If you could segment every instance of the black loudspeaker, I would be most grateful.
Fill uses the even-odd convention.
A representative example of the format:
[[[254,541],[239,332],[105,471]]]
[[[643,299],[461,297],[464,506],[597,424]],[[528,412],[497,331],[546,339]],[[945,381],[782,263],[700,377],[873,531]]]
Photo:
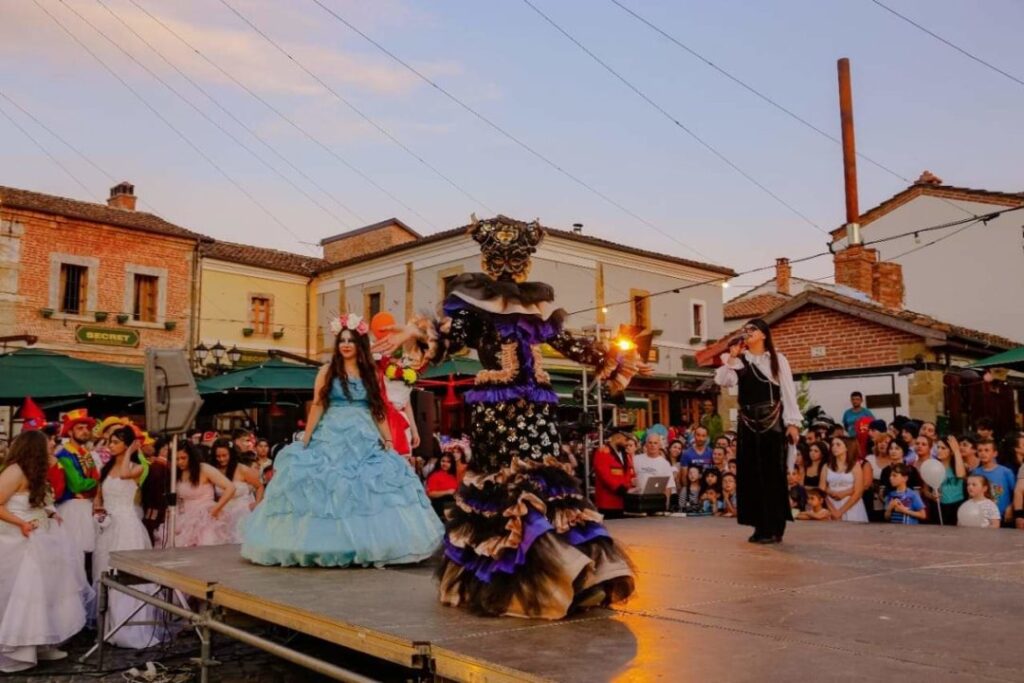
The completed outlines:
[[[183,350],[179,350],[150,348],[146,350],[144,381],[145,413],[147,430],[153,433],[170,434],[180,434],[190,428],[203,402],[198,393],[188,360]]]

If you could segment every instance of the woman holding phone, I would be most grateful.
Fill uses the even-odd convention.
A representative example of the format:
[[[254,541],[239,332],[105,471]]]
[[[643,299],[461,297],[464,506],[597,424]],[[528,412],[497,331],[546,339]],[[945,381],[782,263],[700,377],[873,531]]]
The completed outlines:
[[[781,542],[790,513],[786,472],[788,444],[797,442],[803,417],[799,409],[791,370],[786,357],[775,350],[769,327],[763,320],[753,319],[743,326],[741,335],[732,341],[727,352],[721,355],[723,365],[716,370],[715,382],[723,387],[739,387],[739,409],[737,457],[737,510],[739,523],[754,527],[754,533],[748,540],[753,543],[771,544]]]

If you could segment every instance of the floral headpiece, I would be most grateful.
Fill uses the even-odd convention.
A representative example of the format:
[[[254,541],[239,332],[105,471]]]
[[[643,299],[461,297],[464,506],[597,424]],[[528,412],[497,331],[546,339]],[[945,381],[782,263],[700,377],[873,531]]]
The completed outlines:
[[[330,329],[336,337],[343,329],[347,329],[361,335],[367,335],[370,329],[369,325],[362,316],[352,313],[340,316],[330,321]]]

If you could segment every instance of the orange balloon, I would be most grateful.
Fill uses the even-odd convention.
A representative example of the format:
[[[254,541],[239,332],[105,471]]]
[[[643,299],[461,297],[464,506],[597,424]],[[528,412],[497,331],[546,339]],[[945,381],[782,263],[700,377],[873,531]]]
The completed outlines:
[[[370,323],[370,328],[374,337],[379,338],[385,337],[389,334],[388,330],[396,325],[395,317],[387,311],[382,311],[373,316]]]

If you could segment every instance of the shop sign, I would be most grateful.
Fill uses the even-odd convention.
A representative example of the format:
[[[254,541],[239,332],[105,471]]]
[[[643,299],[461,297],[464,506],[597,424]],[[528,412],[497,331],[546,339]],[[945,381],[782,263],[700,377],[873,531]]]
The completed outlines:
[[[240,360],[231,367],[238,368],[247,367],[261,364],[269,360],[269,354],[264,351],[245,349],[238,349],[241,353]]]
[[[76,329],[75,336],[78,343],[96,345],[136,348],[139,344],[139,334],[136,330],[83,325]]]

